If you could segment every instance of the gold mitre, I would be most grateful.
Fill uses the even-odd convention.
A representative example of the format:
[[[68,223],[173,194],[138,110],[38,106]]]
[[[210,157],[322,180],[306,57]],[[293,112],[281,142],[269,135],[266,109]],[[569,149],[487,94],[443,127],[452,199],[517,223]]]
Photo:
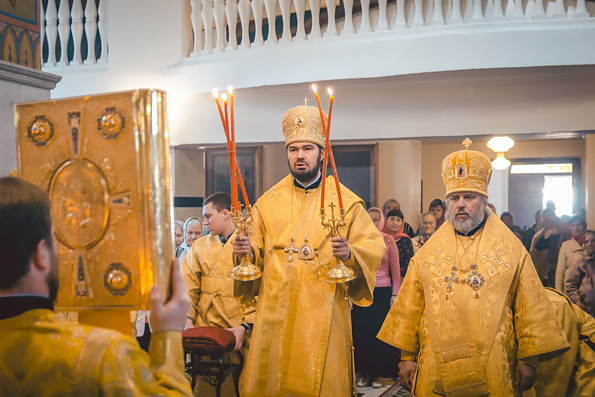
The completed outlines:
[[[473,142],[467,137],[462,143],[467,148],[450,154],[443,160],[442,167],[442,176],[446,189],[446,197],[456,192],[474,192],[482,195],[488,198],[488,186],[492,172],[492,165],[488,156],[478,151],[468,150],[469,145]]]
[[[325,147],[325,136],[320,117],[320,110],[316,107],[303,105],[294,107],[288,110],[283,117],[282,124],[282,128],[286,141],[285,147],[287,148],[291,143],[298,142],[309,142],[314,143],[323,148]],[[325,122],[328,120],[327,116],[323,111]]]

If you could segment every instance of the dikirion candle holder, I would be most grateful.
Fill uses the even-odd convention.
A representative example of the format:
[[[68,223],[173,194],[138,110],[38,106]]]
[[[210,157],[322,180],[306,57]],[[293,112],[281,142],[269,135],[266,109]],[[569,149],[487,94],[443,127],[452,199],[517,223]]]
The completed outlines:
[[[331,202],[330,206],[331,210],[331,214],[330,218],[326,219],[325,209],[321,208],[320,213],[322,226],[329,231],[330,238],[339,237],[344,237],[340,234],[344,229],[346,225],[345,218],[346,214],[344,208],[340,208],[340,213],[338,218],[336,218],[334,212],[335,204]],[[326,277],[327,282],[335,284],[348,282],[356,278],[355,272],[344,264],[342,260],[335,257],[337,264],[328,271]]]
[[[249,255],[246,254],[241,256],[239,265],[234,268],[232,272],[231,277],[239,281],[250,281],[258,279],[262,276],[262,272],[259,267],[250,262]],[[233,211],[233,218],[237,230],[236,237],[244,237],[248,235],[249,229],[253,221],[252,216],[252,208],[249,204],[246,208],[246,216],[242,216],[242,211]]]

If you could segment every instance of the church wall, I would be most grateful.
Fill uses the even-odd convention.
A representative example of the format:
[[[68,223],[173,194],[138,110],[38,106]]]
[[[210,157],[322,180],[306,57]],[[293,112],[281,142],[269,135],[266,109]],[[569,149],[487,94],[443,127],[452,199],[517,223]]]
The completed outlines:
[[[426,211],[431,201],[435,198],[444,198],[445,189],[441,177],[441,162],[451,152],[463,149],[462,143],[445,140],[440,142],[423,142],[422,147],[422,167],[421,175],[423,182],[423,207]],[[586,156],[584,139],[548,139],[546,140],[516,140],[515,145],[505,156],[510,160],[525,158],[540,158],[573,157],[580,158],[583,170],[583,182],[585,179],[585,165]],[[494,201],[498,213],[508,210],[508,178],[499,173],[498,177],[493,177],[490,186],[490,201]],[[470,148],[487,154],[492,160],[496,157],[494,152],[486,146],[488,138],[474,139],[474,141]],[[595,174],[595,168],[592,173]]]
[[[590,229],[595,229],[595,135],[587,135],[585,142],[585,175],[586,195],[587,223]]]

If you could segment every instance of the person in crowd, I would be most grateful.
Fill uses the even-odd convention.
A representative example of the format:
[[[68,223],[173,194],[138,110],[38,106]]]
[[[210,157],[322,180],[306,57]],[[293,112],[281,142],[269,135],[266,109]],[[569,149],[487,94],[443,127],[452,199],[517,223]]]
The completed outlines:
[[[563,242],[559,251],[556,270],[555,289],[563,293],[565,292],[564,285],[566,272],[570,265],[572,259],[577,252],[581,252],[583,250],[584,236],[583,234],[586,229],[586,223],[583,218],[578,215],[575,215],[570,218],[569,224],[571,238],[567,241]]]
[[[518,396],[533,386],[539,360],[568,351],[569,345],[527,253],[521,243],[487,206],[487,190],[492,168],[490,159],[483,153],[466,149],[450,154],[442,162],[442,175],[446,186],[447,210],[447,221],[415,255],[397,297],[377,337],[402,350],[399,377],[401,384],[416,396]]]
[[[392,237],[395,241],[398,248],[399,256],[399,261],[401,272],[401,278],[405,277],[409,263],[414,254],[413,246],[410,238],[404,231],[404,214],[398,209],[393,209],[388,212],[382,231]]]
[[[383,208],[383,215],[386,219],[388,212],[392,210],[392,209],[396,209],[401,210],[401,207],[399,202],[395,199],[389,199],[384,203]],[[404,222],[403,229],[404,233],[408,235],[411,238],[415,236],[415,232],[411,225],[409,223],[405,222]]]
[[[523,231],[523,236],[522,240],[526,250],[530,253],[532,242],[533,242],[533,238],[537,232],[542,228],[542,210],[540,209],[535,212],[534,218],[535,216],[535,223],[527,229]]]
[[[508,228],[512,230],[513,225],[514,227],[514,222],[512,214],[509,212],[504,212],[500,215],[500,219]]]
[[[175,257],[178,258],[181,254],[183,251],[182,244],[184,241],[184,227],[182,222],[178,220],[177,220],[175,221],[174,222],[174,227],[175,249]]]
[[[595,396],[595,350],[595,319],[569,300],[562,292],[546,287],[546,294],[553,306],[559,323],[563,330],[570,345],[570,349],[563,354],[539,364],[534,388],[522,395],[527,397],[556,396],[577,396],[582,397]]]
[[[396,378],[398,372],[397,363],[397,349],[377,339],[376,336],[388,312],[398,293],[401,283],[398,249],[393,238],[383,233],[384,241],[387,249],[382,259],[376,278],[373,303],[367,307],[353,306],[352,313],[354,354],[356,372],[359,376],[356,387],[365,387],[371,385],[375,388],[379,388],[384,385],[375,378],[381,377]],[[375,206],[368,210],[369,215],[380,232],[384,223],[384,218],[381,210]]]
[[[48,195],[44,190],[22,179],[7,177],[0,179],[0,282],[0,395],[7,396],[143,396],[149,395],[172,396],[191,396],[189,382],[185,377],[181,333],[190,302],[179,268],[171,264],[172,291],[170,299],[164,304],[160,287],[154,286],[150,294],[152,315],[151,322],[154,333],[149,355],[140,349],[136,340],[115,331],[74,323],[53,309],[59,286],[58,247],[53,234]]]
[[[546,209],[547,209],[551,210],[554,214],[555,216],[556,212],[556,206],[554,201],[550,200],[549,199],[546,203]]]
[[[489,204],[487,205],[490,210],[497,216],[497,211],[495,205],[491,203],[487,203]]]
[[[584,252],[575,254],[566,273],[565,292],[572,301],[574,303],[591,315],[595,317],[595,231],[591,230],[584,231]]]
[[[182,267],[182,274],[188,288],[192,304],[186,323],[186,328],[191,328],[197,326],[214,326],[224,328],[233,333],[236,338],[236,350],[243,346],[246,335],[251,329],[255,307],[254,293],[252,289],[254,282],[235,282],[231,275],[234,268],[233,241],[236,230],[231,210],[231,198],[227,193],[217,192],[208,197],[203,204],[203,215],[205,227],[210,231],[209,235],[200,238],[193,243]],[[234,296],[238,291],[233,288],[241,289],[239,299]]]
[[[552,209],[547,208],[542,212],[543,228],[536,233],[533,240],[530,252],[532,260],[542,281],[545,286],[555,286],[555,276],[557,264],[559,248],[558,243],[560,235],[559,230],[558,219]]]
[[[326,140],[318,108],[310,106],[297,106],[285,113],[282,123],[289,174],[260,197],[253,207],[251,232],[248,236],[236,237],[233,243],[235,255],[251,255],[257,265],[263,268],[254,324],[240,386],[241,397],[282,396],[354,396],[356,387],[352,356],[352,326],[350,318],[350,305],[368,306],[372,303],[376,274],[386,250],[383,236],[374,225],[366,211],[362,200],[344,186],[337,186],[332,175],[326,179],[324,187],[326,220],[334,213],[335,219],[343,212],[345,227],[340,236],[331,237],[321,223],[322,181],[321,165]],[[328,272],[337,266],[338,260],[354,272],[355,278],[347,283],[328,283]],[[343,211],[338,208],[338,188],[342,194]]]
[[[427,212],[422,214],[420,218],[420,224],[419,231],[417,236],[411,239],[414,251],[414,253],[418,251],[428,240],[433,234],[436,230],[437,226],[436,218],[434,216],[431,212]]]
[[[184,241],[181,246],[183,251],[178,258],[179,265],[182,264],[192,245],[196,240],[204,235],[204,227],[203,222],[200,218],[196,217],[190,217],[185,221],[184,226]]]
[[[436,230],[444,223],[445,219],[445,215],[446,207],[442,199],[436,198],[430,203],[429,208],[429,212],[431,212],[434,217],[436,221]]]
[[[559,238],[558,245],[561,246],[563,242],[567,241],[568,240],[572,238],[570,227],[570,221],[571,217],[567,215],[562,215],[559,219]]]

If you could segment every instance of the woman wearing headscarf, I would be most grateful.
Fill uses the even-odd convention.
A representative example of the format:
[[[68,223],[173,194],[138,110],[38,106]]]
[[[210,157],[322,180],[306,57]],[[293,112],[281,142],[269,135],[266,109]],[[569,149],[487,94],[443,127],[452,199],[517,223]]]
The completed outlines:
[[[374,387],[383,387],[380,382],[374,380],[378,377],[387,377],[392,378],[396,377],[398,372],[397,363],[397,349],[377,339],[376,335],[380,329],[389,310],[396,297],[401,284],[398,249],[393,238],[383,233],[384,241],[387,248],[377,273],[372,306],[366,307],[354,306],[352,312],[353,336],[355,363],[356,370],[361,376],[357,383],[357,387],[365,387],[371,384]],[[367,210],[376,226],[380,231],[385,221],[380,208],[374,207]]]
[[[417,236],[411,239],[413,245],[414,253],[425,244],[426,241],[432,236],[436,229],[436,220],[431,212],[427,212],[422,214],[420,220],[420,225],[419,232]]]
[[[410,261],[414,254],[413,246],[410,238],[404,231],[404,217],[402,212],[396,208],[388,212],[382,231],[390,236],[395,240],[399,253],[399,261],[401,272],[401,278],[405,277]]]

